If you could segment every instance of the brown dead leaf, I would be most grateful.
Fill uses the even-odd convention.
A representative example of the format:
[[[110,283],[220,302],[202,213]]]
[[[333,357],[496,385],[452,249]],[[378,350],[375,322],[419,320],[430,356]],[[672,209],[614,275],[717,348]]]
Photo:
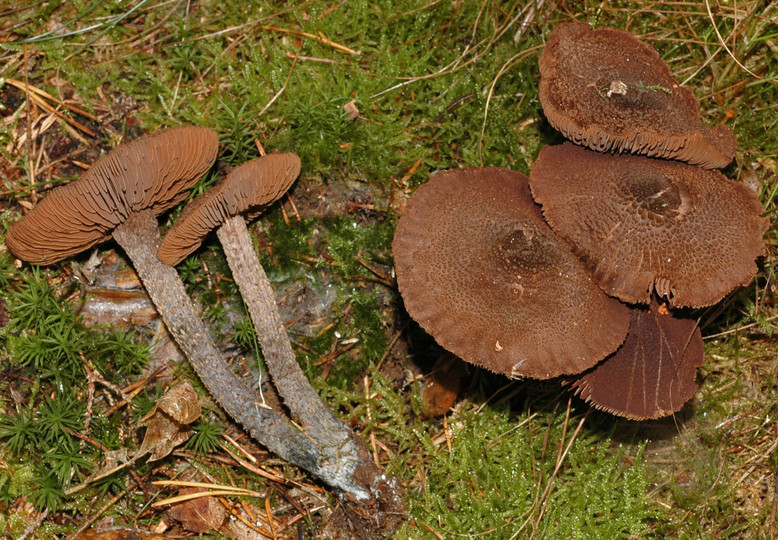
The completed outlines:
[[[455,403],[460,390],[462,378],[466,371],[465,364],[459,359],[449,355],[444,355],[437,360],[432,371],[426,379],[423,391],[423,402],[424,412],[431,417],[441,416],[447,413]]]
[[[81,533],[78,537],[79,540],[164,540],[167,536],[137,529],[118,527],[103,528],[99,527],[95,527]]]
[[[189,439],[193,433],[193,429],[186,427],[200,417],[200,409],[197,395],[189,383],[185,382],[169,390],[138,424],[147,428],[144,438],[136,457],[147,453],[151,454],[149,461],[157,460],[170,454],[174,448]]]
[[[345,104],[343,108],[348,120],[352,121],[356,120],[359,116],[360,112],[356,105],[355,100],[351,100],[351,101]]]
[[[168,515],[180,523],[185,530],[196,533],[203,533],[213,530],[221,530],[227,517],[227,512],[215,497],[204,496],[173,505],[168,511]],[[178,495],[184,495],[207,491],[201,488],[183,488],[179,490]]]

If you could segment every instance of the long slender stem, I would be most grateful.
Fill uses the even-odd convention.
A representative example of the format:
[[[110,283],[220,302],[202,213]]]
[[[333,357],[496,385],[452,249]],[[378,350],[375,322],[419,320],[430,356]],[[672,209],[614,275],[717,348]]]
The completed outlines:
[[[317,446],[312,440],[294,426],[279,412],[258,406],[256,393],[232,372],[216,348],[207,329],[197,314],[174,268],[159,262],[155,255],[160,241],[157,222],[151,210],[145,210],[132,216],[114,230],[114,238],[125,251],[132,262],[148,293],[171,333],[205,385],[227,413],[244,426],[254,438],[280,457],[307,470],[329,484],[345,491],[362,500],[370,497],[368,491],[352,478],[357,464],[352,460],[333,459],[333,453]],[[340,450],[350,454],[349,447],[353,441],[343,442]]]
[[[339,444],[350,437],[351,430],[342,423],[322,401],[309,382],[296,360],[280,316],[272,287],[252,247],[252,242],[243,217],[239,215],[228,219],[217,230],[217,235],[222,245],[229,266],[253,321],[273,382],[290,411],[298,416],[309,434],[320,444]]]

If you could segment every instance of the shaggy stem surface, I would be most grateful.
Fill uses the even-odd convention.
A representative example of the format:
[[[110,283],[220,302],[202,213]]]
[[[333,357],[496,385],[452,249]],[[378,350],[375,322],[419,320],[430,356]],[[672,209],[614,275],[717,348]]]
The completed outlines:
[[[339,445],[350,438],[351,430],[342,423],[323,402],[311,385],[297,362],[281,319],[272,287],[252,247],[252,242],[243,216],[228,218],[217,230],[217,235],[221,243],[230,268],[250,314],[274,384],[290,411],[298,416],[309,435],[322,446]]]
[[[189,359],[196,372],[213,396],[230,416],[243,425],[255,439],[280,457],[310,472],[329,484],[363,500],[369,496],[368,490],[353,479],[356,464],[353,459],[333,460],[334,452],[319,447],[302,432],[293,426],[282,413],[258,406],[256,392],[232,372],[216,348],[206,327],[196,312],[175,269],[160,262],[156,256],[160,240],[156,218],[149,209],[133,215],[115,229],[113,237],[125,251],[132,262],[146,289],[171,334]],[[353,441],[342,443],[340,450],[347,456],[353,453],[349,448]]]

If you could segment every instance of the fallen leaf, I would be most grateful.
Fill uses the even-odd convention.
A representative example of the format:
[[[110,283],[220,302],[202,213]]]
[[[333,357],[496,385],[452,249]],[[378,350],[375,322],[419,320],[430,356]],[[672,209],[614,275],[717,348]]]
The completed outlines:
[[[343,108],[348,120],[352,121],[356,120],[359,116],[360,112],[356,105],[355,99],[345,104]]]
[[[142,444],[135,457],[148,453],[151,454],[149,461],[161,459],[171,453],[174,448],[189,439],[193,433],[192,429],[187,426],[199,418],[201,412],[197,395],[189,383],[185,382],[169,390],[138,424],[147,428]]]
[[[168,515],[180,523],[185,530],[196,533],[203,533],[213,530],[218,531],[223,526],[227,516],[225,508],[220,504],[216,498],[209,496],[203,496],[173,505],[168,511]],[[183,488],[179,490],[178,495],[185,495],[193,493],[205,492],[207,490],[200,488]]]
[[[113,527],[105,529],[96,526],[95,528],[84,531],[78,537],[79,540],[164,540],[167,536],[137,529],[118,527]]]
[[[466,371],[466,365],[460,360],[450,355],[444,355],[437,360],[433,369],[426,379],[423,390],[423,402],[424,412],[431,417],[441,416],[447,413],[455,403],[460,390],[462,378]]]

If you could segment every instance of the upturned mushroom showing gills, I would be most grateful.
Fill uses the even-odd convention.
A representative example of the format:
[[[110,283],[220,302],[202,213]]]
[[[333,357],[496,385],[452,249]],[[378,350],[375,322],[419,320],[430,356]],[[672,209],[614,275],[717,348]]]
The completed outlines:
[[[502,168],[471,168],[437,173],[413,194],[398,224],[393,243],[397,282],[408,312],[439,344],[464,360],[492,371],[514,377],[545,379],[586,370],[614,351],[623,341],[629,325],[629,315],[626,307],[603,293],[589,278],[580,262],[543,221],[539,208],[531,199],[526,175]]]
[[[131,229],[132,225],[122,225],[135,214],[144,213],[153,218],[167,210],[185,198],[188,190],[214,163],[218,148],[217,133],[205,128],[187,126],[166,130],[120,146],[95,163],[79,180],[53,190],[21,221],[11,225],[5,242],[17,258],[38,264],[50,264],[74,255],[110,238],[115,229]]]
[[[658,303],[654,297],[649,308],[631,308],[631,323],[629,332],[624,343],[615,353],[593,368],[576,379],[572,387],[579,396],[595,407],[619,416],[637,420],[656,419],[677,412],[694,394],[697,388],[696,379],[697,368],[704,363],[703,341],[695,319],[677,317]]]
[[[310,384],[297,363],[279,313],[271,285],[255,253],[244,215],[249,219],[255,217],[286,192],[300,173],[301,165],[299,157],[292,153],[267,155],[247,162],[234,169],[215,186],[192,201],[164,237],[157,253],[159,259],[166,264],[176,264],[197,248],[209,232],[215,228],[229,265],[254,324],[273,382],[291,412],[297,414],[310,436],[323,447],[342,452],[339,446],[351,433],[323,403]]]
[[[631,155],[606,155],[566,143],[562,145],[543,148],[530,173],[530,183],[534,199],[542,205],[544,217],[551,227],[568,242],[590,270],[595,281],[610,295],[629,303],[648,303],[654,292],[676,307],[702,307],[714,304],[735,288],[749,284],[757,270],[755,259],[766,253],[762,238],[769,225],[758,198],[743,184],[730,180],[718,172],[676,162]]]
[[[674,80],[668,66],[654,50],[626,32],[611,28],[591,29],[587,23],[558,24],[552,32],[539,59],[540,76],[539,97],[544,112],[551,125],[573,142],[598,151],[628,152],[679,160],[708,168],[722,168],[733,160],[736,144],[732,131],[723,125],[705,126],[700,121],[697,101],[690,90],[682,87]]]
[[[186,196],[182,193],[212,166],[217,154],[219,137],[212,130],[198,127],[182,127],[163,131],[118,147],[101,159],[78,180],[52,191],[19,222],[12,225],[6,237],[7,246],[18,258],[35,263],[49,264],[74,254],[112,236],[128,256],[170,332],[207,388],[226,411],[271,451],[364,501],[372,496],[366,487],[355,485],[352,477],[358,464],[352,460],[344,464],[324,456],[305,434],[290,423],[282,413],[257,406],[258,397],[249,385],[233,373],[216,348],[205,325],[197,314],[174,268],[159,261],[156,255],[160,240],[156,216]]]
[[[287,191],[299,174],[301,166],[299,157],[291,152],[281,154],[271,154],[249,161],[234,169],[222,180],[209,190],[189,203],[177,221],[169,230],[162,241],[158,253],[159,260],[167,264],[176,265],[200,246],[203,240],[210,232],[236,216],[235,221],[243,221],[245,226],[244,214],[249,221],[255,218]]]

